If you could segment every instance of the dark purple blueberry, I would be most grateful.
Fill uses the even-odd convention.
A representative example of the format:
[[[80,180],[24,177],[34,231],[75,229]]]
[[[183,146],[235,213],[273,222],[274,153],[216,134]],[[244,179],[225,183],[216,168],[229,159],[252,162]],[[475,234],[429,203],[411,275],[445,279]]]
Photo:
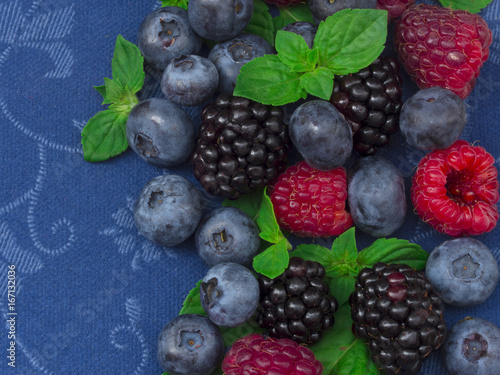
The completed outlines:
[[[368,156],[357,159],[348,172],[348,206],[355,225],[362,231],[374,237],[384,237],[393,234],[403,223],[406,215],[407,207],[404,179],[400,171],[387,159],[377,156]]]
[[[456,306],[467,306],[476,305],[485,301],[494,291],[498,282],[499,276],[498,264],[488,247],[478,240],[471,238],[459,238],[445,241],[436,247],[431,253],[426,265],[426,275],[441,296],[444,302]]]
[[[134,221],[139,233],[151,241],[160,245],[173,246],[180,244],[195,232],[202,215],[202,197],[196,188],[185,178],[174,174],[158,176],[150,180],[141,191],[134,207]]]
[[[243,33],[234,38],[220,43],[214,46],[210,52],[208,57],[215,65],[219,74],[219,84],[218,89],[219,93],[228,94],[232,94],[236,85],[237,78],[239,74],[241,67],[248,62],[258,57],[268,54],[274,54],[275,52],[272,46],[263,38],[254,34]]]
[[[231,39],[238,35],[245,29],[249,22],[253,11],[253,0],[190,0],[188,4],[188,9],[187,11],[190,23],[198,35],[206,39],[214,41],[221,41]]]
[[[212,373],[220,364],[224,355],[224,344],[222,334],[217,326],[210,321],[206,316],[194,314],[184,314],[174,318],[163,328],[158,337],[157,346],[157,357],[162,369],[172,375],[181,375],[185,374],[198,375],[204,375]]]
[[[314,21],[318,24],[323,21],[328,17],[335,13],[347,8],[356,9],[375,9],[377,4],[377,0],[337,0],[333,1],[329,0],[309,0],[309,5]]]
[[[292,142],[308,164],[316,169],[327,171],[336,168],[345,164],[351,155],[353,147],[353,143],[351,127],[342,115],[331,103],[321,100],[313,100],[300,105],[293,113],[290,120],[289,128],[289,132]]]
[[[292,32],[303,37],[307,44],[310,49],[313,49],[314,40],[317,30],[317,25],[309,22],[300,21],[289,24],[282,28],[282,30]]]
[[[170,6],[158,9],[148,14],[144,19],[139,27],[137,39],[137,44],[145,60],[155,68],[163,71],[171,60],[184,54],[196,54],[200,51],[202,43],[202,39],[196,34],[189,23],[187,11],[179,7]]]
[[[217,69],[211,60],[197,55],[183,55],[172,60],[167,66],[163,74],[161,82],[161,89],[166,98],[177,104],[185,106],[195,106],[200,105],[210,99],[217,89],[219,78]]]
[[[223,207],[213,211],[202,220],[196,232],[195,239],[195,246],[198,254],[209,267],[224,262],[232,262],[241,264],[250,267],[253,259],[253,257],[257,254],[260,244],[259,230],[251,218],[242,211],[233,207]]]
[[[126,135],[128,143],[133,151],[144,160],[152,164],[163,167],[170,167],[178,165],[186,161],[189,157],[194,147],[196,133],[191,118],[182,108],[166,99],[155,98],[151,98],[138,103],[131,111],[128,117],[126,127]]]
[[[237,263],[226,262],[228,263],[220,263],[211,268],[204,277],[200,285],[200,296],[201,304],[211,321],[219,326],[230,327],[235,327],[245,322],[253,315],[257,308],[259,301],[259,284],[256,278],[249,269]]]
[[[401,109],[399,123],[400,129],[409,145],[417,149],[426,150],[444,149],[450,147],[454,142],[458,140],[464,128],[467,121],[467,114],[464,102],[458,95],[449,90],[439,87],[433,87],[425,89],[419,90],[405,102]]]
[[[473,317],[469,317],[455,324],[451,329],[448,337],[443,348],[446,368],[451,375],[487,375],[500,374],[500,329],[494,324],[487,320]]]

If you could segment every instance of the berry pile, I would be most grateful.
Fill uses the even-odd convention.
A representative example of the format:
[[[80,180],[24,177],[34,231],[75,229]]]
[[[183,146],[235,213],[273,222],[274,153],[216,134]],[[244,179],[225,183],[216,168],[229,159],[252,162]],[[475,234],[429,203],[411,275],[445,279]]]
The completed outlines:
[[[278,107],[269,107],[252,101],[248,99],[221,94],[216,98],[215,102],[205,107],[201,114],[202,121],[192,158],[195,176],[201,183],[204,189],[210,194],[230,199],[237,199],[243,194],[249,193],[274,181],[285,166],[285,161],[289,143],[286,126],[283,122],[283,111]]]
[[[256,320],[261,327],[268,330],[271,337],[282,338],[287,338],[297,342],[311,344],[319,341],[323,333],[334,324],[334,314],[338,308],[338,304],[335,298],[329,294],[329,287],[324,278],[325,270],[323,266],[317,262],[307,261],[297,257],[292,257],[287,268],[283,274],[274,279],[262,275],[258,278],[261,296]]]

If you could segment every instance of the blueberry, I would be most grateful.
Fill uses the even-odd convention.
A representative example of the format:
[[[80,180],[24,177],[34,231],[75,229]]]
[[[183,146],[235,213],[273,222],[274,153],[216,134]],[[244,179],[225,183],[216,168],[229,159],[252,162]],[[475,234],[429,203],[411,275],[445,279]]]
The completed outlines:
[[[257,253],[260,245],[259,230],[251,218],[239,209],[232,207],[224,207],[215,210],[205,217],[199,225],[195,237],[195,246],[198,254],[209,267],[224,262],[232,262],[241,264],[250,267],[253,259]]]
[[[309,22],[300,21],[289,24],[282,28],[282,30],[294,33],[303,37],[307,44],[310,49],[312,49],[316,32],[317,32],[317,25]]]
[[[314,21],[318,24],[323,21],[328,17],[335,13],[347,8],[356,9],[375,9],[377,4],[377,0],[334,0],[336,1],[328,0],[309,0],[309,5]]]
[[[403,104],[400,114],[400,129],[402,133],[409,145],[417,149],[426,150],[442,149],[450,147],[454,142],[458,140],[464,128],[467,121],[467,115],[465,105],[462,99],[456,94],[449,90],[439,87],[432,87],[425,89],[419,90]]]
[[[348,172],[348,203],[350,212],[356,227],[365,233],[375,237],[383,237],[391,235],[403,224],[407,209],[404,179],[400,171],[389,161],[379,156],[368,156],[356,160]]]
[[[443,348],[446,368],[451,375],[493,375],[500,374],[500,329],[494,324],[487,320],[473,317],[468,317],[454,325],[449,332],[448,337]]]
[[[185,314],[176,317],[172,320],[163,328],[158,337],[157,346],[157,356],[162,369],[172,375],[204,375],[212,373],[221,363],[224,355],[224,344],[222,334],[217,326],[210,321],[206,316],[195,314]]]
[[[293,113],[290,119],[289,130],[290,137],[294,145],[310,166],[316,169],[326,171],[336,168],[345,164],[350,157],[353,147],[352,131],[349,124],[338,110],[329,102],[322,100],[313,100],[300,105]]]
[[[190,0],[188,4],[188,14],[189,20],[195,31],[201,36],[206,39],[214,41],[221,41],[230,39],[235,37],[241,33],[249,23],[253,10],[253,0]]]
[[[171,167],[185,162],[189,157],[194,147],[196,132],[190,117],[184,110],[175,104],[165,99],[156,98],[153,98],[142,101],[133,108],[128,117],[126,127],[126,136],[131,149],[136,153],[144,160],[152,164],[163,167]]]
[[[471,238],[458,238],[445,241],[439,245],[431,252],[426,265],[426,275],[436,289],[441,295],[444,302],[456,306],[467,306],[479,304],[486,300],[495,290],[499,277],[499,271],[497,262],[488,247],[478,240]]]
[[[190,24],[188,18],[188,14],[186,10],[175,6],[168,6],[156,10],[148,14],[142,22],[139,28],[137,39],[137,44],[145,60],[151,65],[157,69],[164,70],[171,60],[184,54],[196,54],[201,50],[202,40],[200,36],[195,33]]]
[[[253,315],[257,308],[260,295],[258,281],[249,269],[237,263],[226,262],[217,264],[209,270],[203,279],[200,286],[200,298],[202,307],[212,322],[220,326],[229,327],[235,327],[245,322]]]
[[[141,191],[134,207],[134,222],[139,232],[149,240],[160,245],[173,246],[180,244],[194,233],[202,215],[202,197],[196,188],[186,178],[172,174],[158,176],[150,180]]]
[[[244,33],[233,39],[219,43],[212,48],[208,57],[215,65],[219,73],[219,84],[218,89],[219,93],[232,94],[236,85],[236,81],[242,66],[255,58],[268,54],[274,54],[275,52],[272,46],[264,39],[257,35]]]
[[[185,106],[196,106],[201,104],[210,99],[217,89],[219,78],[217,69],[211,60],[197,55],[183,55],[172,60],[167,66],[163,74],[161,81],[161,89],[166,98],[175,103]]]

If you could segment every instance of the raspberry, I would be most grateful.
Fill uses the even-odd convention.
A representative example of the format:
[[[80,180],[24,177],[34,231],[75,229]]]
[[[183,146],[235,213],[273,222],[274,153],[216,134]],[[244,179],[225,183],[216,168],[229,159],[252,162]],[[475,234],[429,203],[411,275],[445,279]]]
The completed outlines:
[[[494,165],[495,160],[483,147],[469,145],[466,141],[458,140],[450,147],[443,150],[436,150],[428,154],[421,160],[413,177],[411,192],[411,199],[418,215],[426,222],[439,231],[455,237],[469,235],[478,235],[490,231],[494,228],[499,217],[498,209],[496,205],[499,199],[499,191],[498,172]]]
[[[474,86],[481,67],[488,57],[489,53],[489,47],[492,42],[492,33],[485,21],[478,15],[462,10],[456,10],[424,4],[410,6],[404,13],[395,28],[395,45],[400,59],[408,73],[420,88],[439,86],[453,91],[463,99],[469,95]]]
[[[405,264],[391,264],[377,263],[371,268],[364,268],[359,272],[355,285],[355,290],[350,297],[351,314],[354,332],[359,338],[368,340],[373,361],[386,375],[414,375],[418,373],[424,361],[430,353],[439,348],[445,341],[447,334],[447,327],[443,319],[443,311],[444,305],[439,295],[421,272],[415,271]]]
[[[377,0],[377,9],[387,10],[388,12],[389,19],[392,20],[399,18],[406,9],[410,6],[415,3],[415,0]]]
[[[399,115],[402,105],[402,95],[401,86],[403,81],[399,74],[399,64],[395,59],[388,57],[380,57],[367,67],[353,74],[335,76],[333,93],[330,101],[343,115],[351,126],[353,135],[354,147],[361,155],[374,155],[379,148],[390,142],[390,136],[399,130]]]
[[[268,329],[271,337],[291,339],[298,343],[312,344],[318,342],[326,330],[332,327],[335,321],[334,314],[338,308],[338,302],[329,292],[330,288],[325,280],[325,269],[319,262],[307,261],[299,257],[291,257],[286,271],[273,280],[261,274],[258,279],[260,290],[260,301],[256,320],[260,327]]]
[[[288,168],[280,177],[272,189],[270,197],[278,223],[281,227],[292,232],[296,235],[306,237],[327,237],[341,234],[353,225],[352,217],[346,210],[347,188],[346,173],[344,168],[340,167],[330,171],[320,171],[312,168],[306,162],[302,161]]]
[[[241,196],[273,182],[285,168],[286,156],[290,143],[287,129],[283,121],[283,113],[280,107],[266,106],[248,99],[224,94],[220,94],[213,103],[206,106],[201,113],[202,122],[191,159],[194,166],[194,175],[201,183],[203,187],[209,194],[229,199],[236,199]]]
[[[222,370],[225,375],[285,375],[289,374],[300,375],[320,375],[323,370],[323,366],[320,361],[316,359],[313,352],[308,348],[304,346],[300,346],[294,341],[287,339],[283,339],[267,338],[259,334],[250,334],[235,341],[226,355],[222,363]]]

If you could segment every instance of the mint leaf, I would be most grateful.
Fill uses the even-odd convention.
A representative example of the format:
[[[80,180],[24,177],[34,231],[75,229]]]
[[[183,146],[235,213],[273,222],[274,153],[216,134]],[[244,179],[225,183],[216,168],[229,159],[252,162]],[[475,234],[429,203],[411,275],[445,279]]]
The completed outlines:
[[[189,0],[162,0],[162,7],[169,6],[175,6],[180,7],[187,10]]]
[[[134,93],[138,92],[142,87],[144,83],[145,73],[144,74],[143,64],[144,60],[137,46],[129,42],[120,35],[118,35],[115,45],[114,55],[112,61],[112,74],[115,81],[118,79],[121,83],[128,86],[132,91]]]
[[[313,70],[316,64],[316,60],[311,64],[308,58],[310,49],[302,36],[296,34],[291,32],[279,30],[276,35],[276,49],[278,53],[278,56],[282,62],[288,66],[292,72],[308,72]]]
[[[308,3],[303,3],[296,5],[292,5],[285,7],[278,7],[279,15],[273,18],[273,21],[275,30],[280,30],[285,26],[292,23],[300,21],[315,23],[311,13],[310,8]]]
[[[262,274],[272,279],[273,279],[283,273],[288,265],[289,259],[288,251],[290,246],[288,241],[284,238],[269,247],[261,253],[254,257],[253,266],[255,272]]]
[[[244,97],[268,105],[280,106],[306,97],[307,93],[300,86],[300,79],[301,73],[297,72],[291,72],[289,67],[281,61],[279,57],[275,55],[267,55],[253,59],[242,66],[237,79],[237,83],[234,91],[234,95]]]
[[[183,305],[178,315],[187,314],[200,314],[204,315],[206,314],[204,310],[201,305],[199,288],[201,284],[202,280],[197,282],[195,287],[191,290],[183,303]]]
[[[109,109],[97,113],[94,117],[91,118],[82,131],[82,142],[85,161],[97,162],[105,160],[121,153],[127,149],[128,144],[125,132],[127,115]]]
[[[332,245],[332,253],[335,259],[343,261],[349,263],[355,263],[358,256],[358,253],[356,245],[355,232],[355,227],[351,227],[342,234],[335,239]]]
[[[244,212],[254,221],[257,219],[261,205],[263,192],[263,189],[259,189],[255,191],[244,195],[240,198],[236,200],[225,200],[222,204],[223,207],[234,207],[238,208]]]
[[[106,86],[104,85],[100,85],[102,86],[94,86],[94,89],[102,96],[104,100],[102,104],[108,104],[112,102],[107,99]]]
[[[348,275],[343,275],[331,277],[329,282],[330,290],[330,294],[335,297],[340,305],[347,303],[351,294],[355,289],[356,276],[353,273]]]
[[[418,245],[402,239],[390,238],[388,239],[382,238],[377,240],[370,246],[360,252],[357,259],[360,269],[366,267],[372,267],[376,262],[393,263],[401,263],[406,264],[411,267],[418,270],[424,270],[429,254]]]
[[[332,254],[330,250],[320,245],[310,244],[301,244],[294,249],[290,254],[290,257],[299,257],[306,260],[315,261],[321,264],[326,268],[327,268],[332,264],[333,260]]]
[[[337,375],[368,374],[368,368],[374,366],[373,362],[370,357],[369,350],[367,346],[362,340],[356,340],[346,349],[345,354],[340,359],[337,365]]]
[[[329,69],[323,67],[319,67],[313,71],[304,73],[300,78],[300,84],[302,88],[310,94],[324,100],[329,100],[332,94],[333,90],[333,78],[334,76]]]
[[[441,4],[445,7],[450,7],[453,9],[458,9],[467,10],[472,13],[477,13],[490,4],[494,0],[439,0]]]
[[[271,200],[267,194],[267,189],[263,189],[262,198],[259,214],[256,220],[260,230],[260,237],[264,240],[271,243],[276,243],[281,242],[284,237],[277,222],[274,212],[273,204],[272,204]]]
[[[120,102],[122,98],[124,93],[124,89],[122,85],[120,84],[118,78],[116,81],[108,78],[104,78],[106,93],[106,100],[112,103],[115,102]]]
[[[314,41],[314,47],[319,47],[319,58],[318,65],[326,67],[335,74],[344,74],[353,73],[367,66],[375,60],[380,54],[384,48],[387,36],[387,11],[383,10],[367,9],[346,9],[335,13],[329,17],[319,25]]]
[[[274,26],[271,14],[269,12],[269,8],[265,2],[261,0],[254,0],[253,11],[250,21],[244,31],[250,33],[258,35],[262,37],[273,46],[275,42],[274,37]]]

